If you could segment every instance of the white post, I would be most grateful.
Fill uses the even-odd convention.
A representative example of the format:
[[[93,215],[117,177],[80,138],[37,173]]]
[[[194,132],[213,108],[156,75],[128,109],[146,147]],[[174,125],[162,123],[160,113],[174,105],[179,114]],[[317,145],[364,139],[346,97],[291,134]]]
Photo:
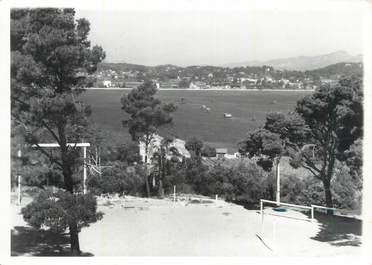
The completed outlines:
[[[260,207],[261,221],[261,236],[263,232],[263,222],[264,218],[263,213],[263,202],[261,199],[260,203]]]
[[[277,187],[276,196],[276,200],[278,207],[280,204],[280,165],[279,161],[280,161],[278,158],[277,165],[277,173],[276,171],[277,175],[276,173],[277,181]]]
[[[19,206],[21,203],[21,175],[18,175],[18,199],[17,201]],[[22,154],[21,150],[18,150],[17,155],[19,159],[21,158]]]
[[[218,195],[216,193],[215,198],[216,202],[218,199]]]
[[[176,200],[176,185],[174,185],[174,190],[173,197],[174,203]]]
[[[21,175],[18,175],[18,199],[17,201],[19,206],[21,203]]]
[[[260,213],[262,217],[263,214],[263,202],[261,199],[260,204]]]
[[[311,206],[311,222],[315,221],[314,220],[314,208],[315,207]]]
[[[84,145],[83,150],[84,158],[83,173],[83,194],[86,194],[87,192],[86,182],[87,176],[87,172],[86,157],[86,148]]]

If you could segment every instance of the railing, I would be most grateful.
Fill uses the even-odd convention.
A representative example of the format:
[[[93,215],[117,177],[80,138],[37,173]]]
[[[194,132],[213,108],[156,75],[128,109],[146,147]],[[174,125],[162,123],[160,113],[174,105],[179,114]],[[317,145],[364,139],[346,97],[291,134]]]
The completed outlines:
[[[312,214],[311,219],[314,220],[314,209],[317,208],[328,210],[336,211],[335,210],[337,209],[335,208],[326,207],[317,205],[311,205],[312,209],[311,214]]]
[[[293,207],[310,210],[311,212],[311,217],[309,221],[313,222],[315,220],[314,215],[314,209],[317,208],[334,211],[337,209],[333,208],[316,205],[313,205],[309,206],[299,205],[287,203],[285,203],[274,201],[262,199],[260,201],[260,213],[263,218],[263,205],[264,201],[266,203],[275,205],[280,206],[280,205]]]

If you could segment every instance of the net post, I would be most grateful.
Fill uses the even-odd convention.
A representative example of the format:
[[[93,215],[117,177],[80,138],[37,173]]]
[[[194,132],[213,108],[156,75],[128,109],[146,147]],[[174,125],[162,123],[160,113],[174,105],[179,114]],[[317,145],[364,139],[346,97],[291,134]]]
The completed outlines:
[[[87,178],[87,166],[86,162],[87,164],[86,157],[86,148],[84,145],[83,150],[84,159],[83,172],[83,194],[86,194],[87,192],[86,182]]]
[[[314,222],[314,207],[315,206],[311,205],[311,222]]]
[[[18,196],[17,201],[18,205],[21,205],[21,176],[19,173],[17,177],[18,179],[18,194],[17,198]],[[22,153],[22,151],[20,150],[18,150],[17,155],[19,159],[21,159]]]
[[[173,201],[176,202],[176,185],[174,185],[174,189],[172,190],[174,190],[173,195]]]
[[[276,200],[277,204],[276,204],[279,208],[280,204],[280,160],[278,159],[276,167],[276,179],[277,177],[276,182],[277,180],[276,187]]]
[[[260,203],[260,207],[261,221],[261,226],[260,233],[262,237],[263,231],[263,217],[264,219],[263,212],[263,202],[261,198]]]
[[[18,197],[17,201],[18,205],[21,205],[21,175],[18,175]]]
[[[260,207],[261,221],[261,233],[262,231],[263,221],[264,217],[263,212],[263,202],[264,201],[260,200]]]

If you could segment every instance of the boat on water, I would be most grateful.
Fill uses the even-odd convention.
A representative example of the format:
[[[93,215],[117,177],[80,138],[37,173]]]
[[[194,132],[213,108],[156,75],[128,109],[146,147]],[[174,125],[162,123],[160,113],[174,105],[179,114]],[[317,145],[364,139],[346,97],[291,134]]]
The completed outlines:
[[[230,113],[224,113],[224,118],[232,118],[232,114]]]

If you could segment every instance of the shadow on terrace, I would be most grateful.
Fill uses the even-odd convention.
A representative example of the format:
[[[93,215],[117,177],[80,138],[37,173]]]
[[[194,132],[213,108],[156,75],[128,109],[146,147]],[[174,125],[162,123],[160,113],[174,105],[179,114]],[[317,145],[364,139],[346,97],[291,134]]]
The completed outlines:
[[[354,218],[345,217],[333,215],[321,214],[317,214],[316,218],[320,225],[320,231],[312,239],[322,242],[327,242],[334,246],[361,246],[361,239],[362,221]]]
[[[50,231],[36,230],[32,228],[28,227],[20,226],[16,226],[11,231],[11,256],[70,256],[69,239],[68,234],[58,234]],[[94,256],[90,253],[82,253],[82,256]]]

